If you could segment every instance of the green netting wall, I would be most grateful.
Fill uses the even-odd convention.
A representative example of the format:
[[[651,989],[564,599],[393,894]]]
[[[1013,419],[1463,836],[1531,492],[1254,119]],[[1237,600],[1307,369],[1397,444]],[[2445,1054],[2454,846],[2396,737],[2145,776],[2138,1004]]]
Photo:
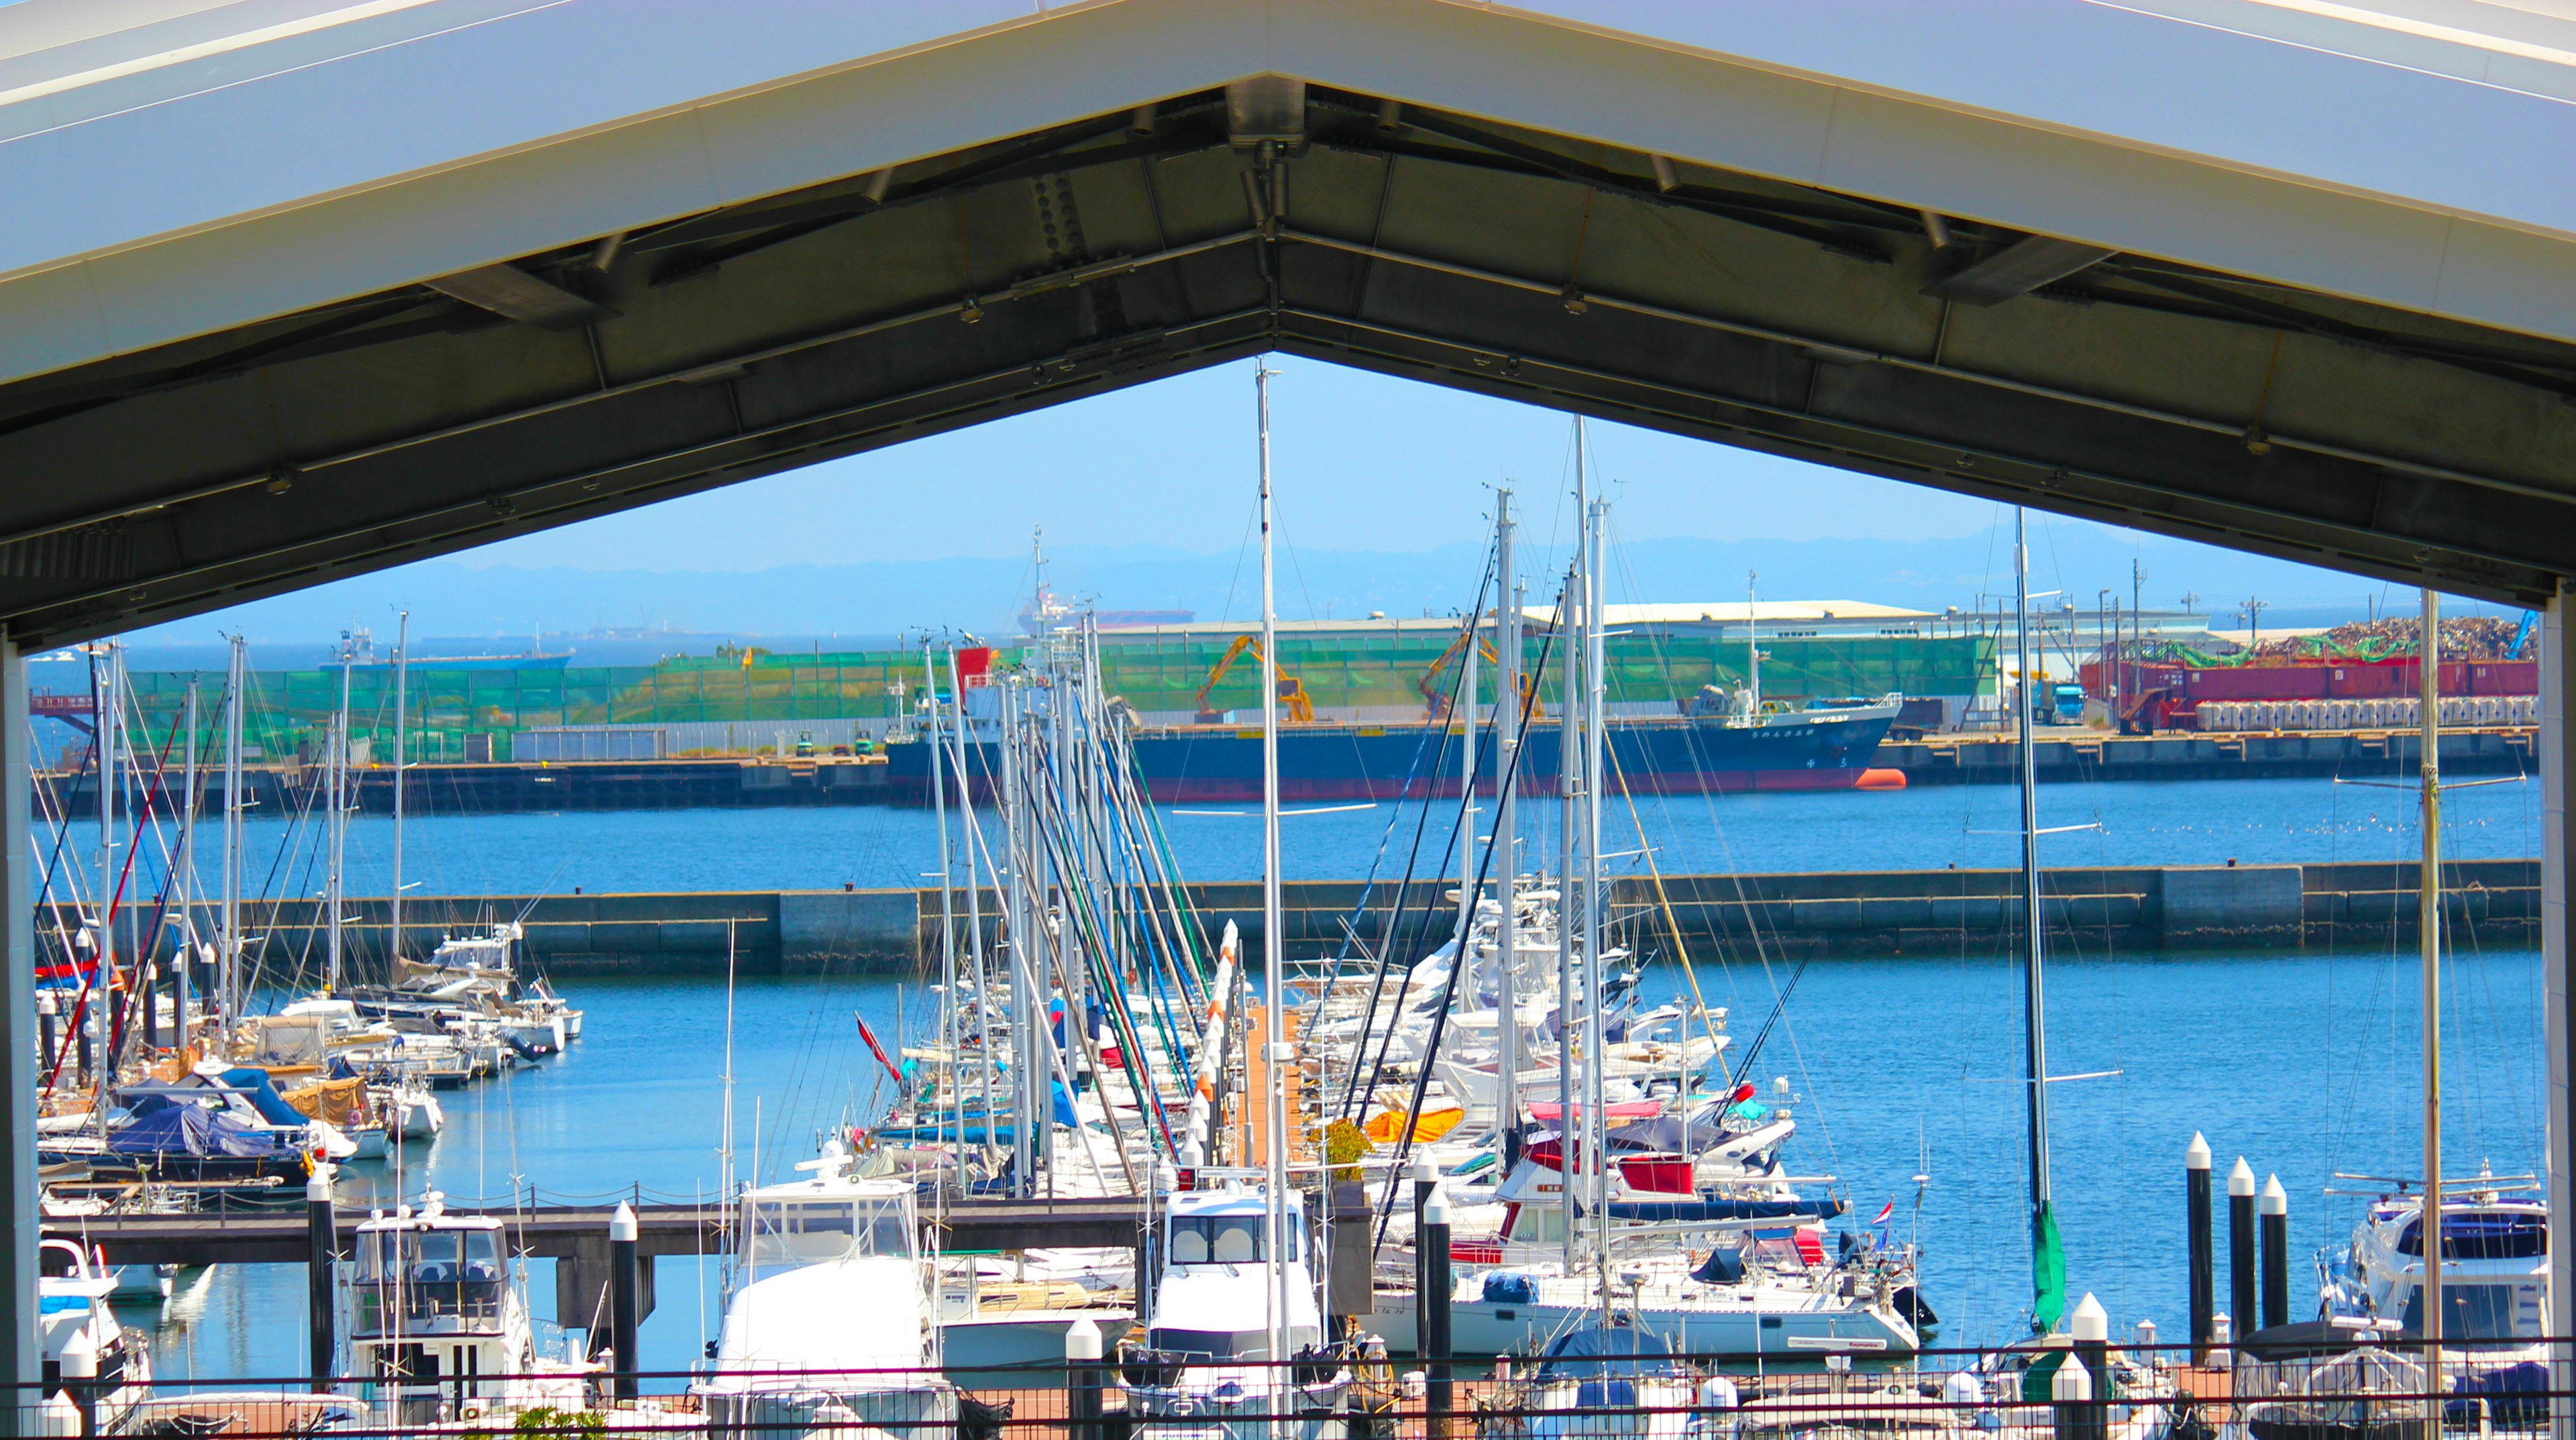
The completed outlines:
[[[491,759],[508,760],[510,735],[542,726],[890,718],[917,696],[924,678],[918,653],[888,651],[796,656],[673,659],[653,666],[442,669],[426,665],[410,670],[409,721],[415,758],[431,761],[466,759],[469,736],[490,736]],[[1955,695],[1991,692],[1995,645],[1988,636],[1765,639],[1763,692],[1779,700],[1884,694]],[[1435,635],[1282,640],[1281,663],[1320,707],[1412,707],[1423,703],[1418,682],[1449,641]],[[1674,703],[1707,686],[1740,684],[1746,660],[1742,641],[1632,633],[1607,640],[1609,698],[1618,703]],[[256,672],[251,679],[244,739],[254,759],[318,759],[343,681],[337,669]],[[1104,643],[1102,660],[1107,687],[1142,711],[1189,711],[1225,640]],[[200,754],[213,755],[220,746],[222,673],[134,672],[131,677],[149,743],[158,748],[178,729],[190,683],[200,686]],[[363,754],[389,756],[394,718],[393,671],[382,666],[354,670],[349,678],[353,736]],[[1257,707],[1259,666],[1247,654],[1208,695],[1213,709]],[[1541,698],[1556,705],[1561,656],[1551,652]],[[1537,664],[1546,645],[1536,638],[1526,646],[1527,664]],[[1491,702],[1494,676],[1483,664],[1479,691]],[[1452,669],[1435,684],[1444,696],[1455,680]]]

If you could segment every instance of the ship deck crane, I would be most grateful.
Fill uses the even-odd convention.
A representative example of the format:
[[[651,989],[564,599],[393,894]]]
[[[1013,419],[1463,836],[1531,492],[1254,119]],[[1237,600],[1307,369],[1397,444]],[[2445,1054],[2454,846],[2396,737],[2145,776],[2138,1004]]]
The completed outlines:
[[[1462,627],[1441,654],[1433,660],[1417,681],[1417,689],[1425,701],[1425,721],[1436,723],[1448,717],[1452,699],[1440,689],[1439,678],[1449,665],[1463,653],[1470,631]],[[1520,677],[1521,698],[1530,720],[1545,719],[1544,707],[1536,699],[1532,677],[1525,671]],[[1479,654],[1486,662],[1499,668],[1499,657],[1491,643],[1479,635],[1477,641]]]
[[[1224,713],[1208,708],[1209,695],[1238,659],[1248,652],[1259,658],[1261,651],[1257,638],[1246,633],[1236,638],[1209,672],[1198,689],[1194,701],[1197,722],[1201,724],[1225,724]],[[1278,696],[1290,721],[1310,723],[1315,719],[1312,703],[1300,680],[1282,670],[1277,678]]]

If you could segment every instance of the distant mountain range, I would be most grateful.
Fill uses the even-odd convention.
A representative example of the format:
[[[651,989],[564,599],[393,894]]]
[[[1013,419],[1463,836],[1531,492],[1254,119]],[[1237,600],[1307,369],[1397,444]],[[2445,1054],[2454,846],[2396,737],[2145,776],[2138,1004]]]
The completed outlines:
[[[795,637],[797,645],[878,642],[893,633],[952,627],[990,637],[1014,634],[1033,582],[1029,559],[965,557],[729,571],[530,569],[437,560],[329,585],[137,635],[137,643],[190,644],[236,628],[255,641],[311,645],[356,624],[389,638],[397,605],[412,611],[415,634],[496,638],[495,649],[523,649],[541,629],[551,650],[588,631],[642,643],[654,632]],[[1913,540],[1719,541],[1685,538],[1638,541],[1613,549],[1612,599],[1690,603],[1741,599],[1751,570],[1765,599],[1851,599],[1929,610],[1972,609],[2010,591],[2011,538],[2004,533]],[[2133,557],[2145,565],[2144,604],[2170,610],[2188,593],[2227,627],[2248,595],[2263,598],[2265,626],[2330,623],[2363,615],[2374,603],[2411,605],[2411,592],[2331,571],[2063,520],[2034,529],[2033,589],[2064,592],[2089,609],[2105,587],[2127,602]],[[1282,550],[1276,585],[1285,618],[1447,614],[1470,603],[1484,566],[1482,546],[1458,544],[1421,552]],[[1258,564],[1255,552],[1203,554],[1139,545],[1067,548],[1049,557],[1049,582],[1060,596],[1119,610],[1185,610],[1203,619],[1258,617]],[[1532,605],[1552,600],[1559,556],[1524,546],[1523,573]]]

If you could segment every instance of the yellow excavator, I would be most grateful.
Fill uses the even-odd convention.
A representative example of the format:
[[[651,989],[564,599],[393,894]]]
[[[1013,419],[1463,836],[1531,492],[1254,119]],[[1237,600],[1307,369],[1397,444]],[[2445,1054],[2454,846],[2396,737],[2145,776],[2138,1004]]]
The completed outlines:
[[[1208,699],[1211,692],[1223,679],[1235,662],[1248,652],[1258,658],[1262,655],[1256,636],[1245,634],[1236,638],[1209,672],[1198,689],[1195,699],[1197,722],[1201,724],[1226,724],[1224,712],[1209,709]],[[1282,672],[1277,678],[1277,694],[1289,721],[1311,723],[1315,718],[1313,705],[1300,679]]]
[[[1441,675],[1464,651],[1470,631],[1462,627],[1447,647],[1426,669],[1417,681],[1417,688],[1425,700],[1425,721],[1435,723],[1447,718],[1452,700],[1440,684]],[[1522,702],[1532,720],[1545,719],[1545,713],[1535,694],[1532,677],[1525,672],[1518,679]],[[1499,657],[1491,643],[1477,636],[1477,651],[1485,661],[1499,669]]]

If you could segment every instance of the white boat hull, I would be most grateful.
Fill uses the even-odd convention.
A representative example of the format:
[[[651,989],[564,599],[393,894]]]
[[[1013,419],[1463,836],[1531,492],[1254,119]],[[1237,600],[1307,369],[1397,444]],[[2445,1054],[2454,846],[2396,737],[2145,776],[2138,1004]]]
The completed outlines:
[[[1666,1339],[1675,1353],[1697,1355],[1812,1357],[1836,1353],[1901,1356],[1912,1353],[1920,1342],[1912,1329],[1901,1320],[1858,1309],[1735,1311],[1648,1305],[1638,1311],[1640,1327]],[[1558,1332],[1597,1312],[1597,1307],[1541,1302],[1510,1304],[1478,1301],[1452,1303],[1452,1354],[1483,1357],[1528,1353]],[[1417,1342],[1411,1296],[1383,1295],[1369,1325],[1394,1351],[1413,1352]]]

